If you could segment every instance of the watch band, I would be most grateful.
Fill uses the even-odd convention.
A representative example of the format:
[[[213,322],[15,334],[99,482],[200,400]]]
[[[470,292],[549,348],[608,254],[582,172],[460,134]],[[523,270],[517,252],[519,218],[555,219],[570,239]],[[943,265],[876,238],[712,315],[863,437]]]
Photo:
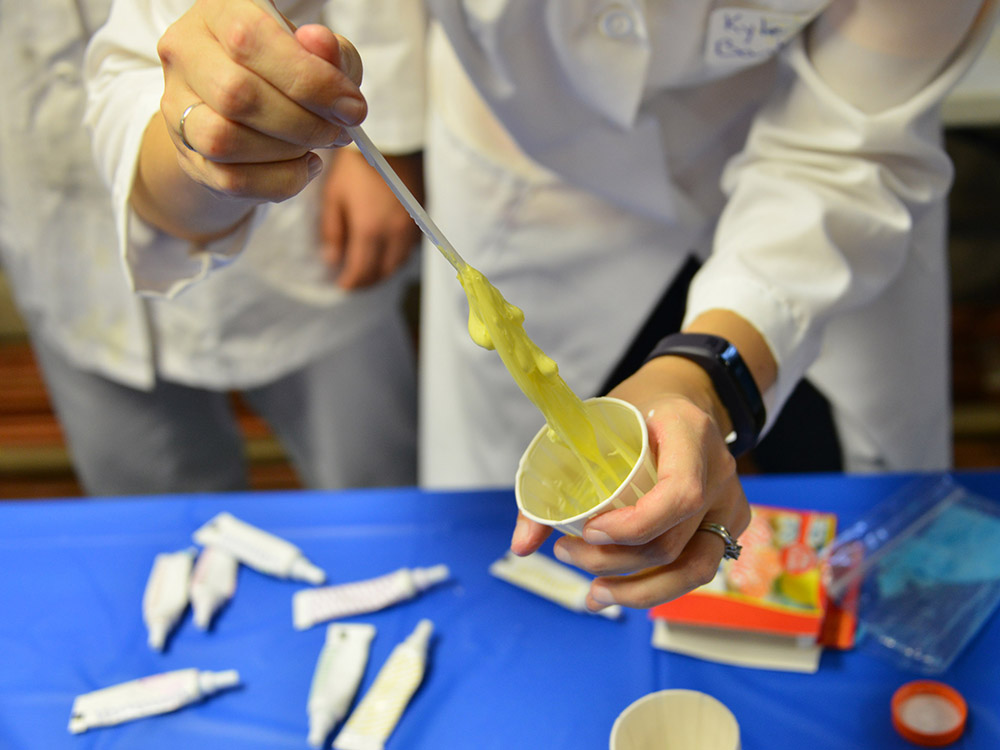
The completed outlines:
[[[646,362],[658,357],[668,355],[679,356],[694,362],[706,371],[721,402],[726,409],[732,423],[733,431],[726,439],[730,451],[734,456],[739,456],[756,445],[766,420],[766,412],[760,392],[748,368],[734,346],[722,337],[697,333],[676,333],[661,339],[648,356]]]

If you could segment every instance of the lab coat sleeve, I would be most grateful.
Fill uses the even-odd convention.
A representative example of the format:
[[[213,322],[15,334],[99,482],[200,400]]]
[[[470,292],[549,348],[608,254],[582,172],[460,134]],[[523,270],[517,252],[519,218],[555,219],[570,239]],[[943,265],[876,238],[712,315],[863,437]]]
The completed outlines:
[[[345,36],[357,47],[362,58],[364,71],[361,89],[368,102],[369,112],[363,126],[366,133],[381,151],[391,154],[405,154],[422,150],[424,141],[425,95],[425,63],[427,18],[423,0],[327,0],[324,9],[324,22],[334,31]]]
[[[715,234],[712,254],[691,286],[685,323],[708,309],[728,309],[747,319],[762,333],[778,363],[778,381],[765,395],[769,428],[796,384],[821,351],[823,327],[832,316],[864,305],[892,283],[907,257],[914,218],[943,200],[951,184],[952,166],[940,140],[939,104],[972,62],[991,30],[995,8],[975,27],[961,49],[930,83],[907,101],[875,113],[861,112],[829,89],[810,62],[801,35],[783,54],[779,86],[756,118],[743,151],[729,163],[721,181],[729,198]]]
[[[158,111],[163,89],[163,74],[156,50],[158,40],[167,26],[187,10],[190,4],[184,0],[164,0],[154,3],[149,0],[115,0],[106,23],[94,36],[88,48],[85,64],[88,98],[85,120],[90,133],[97,167],[111,194],[120,253],[132,288],[140,294],[173,296],[228,262],[239,253],[248,238],[254,220],[246,221],[228,237],[206,245],[195,245],[168,235],[143,222],[131,208],[130,199],[143,135],[151,119]]]

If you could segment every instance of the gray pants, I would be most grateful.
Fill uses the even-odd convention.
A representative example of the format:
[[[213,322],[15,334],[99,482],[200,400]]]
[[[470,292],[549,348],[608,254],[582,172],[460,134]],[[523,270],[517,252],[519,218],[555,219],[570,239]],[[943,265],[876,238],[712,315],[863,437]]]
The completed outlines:
[[[32,342],[79,479],[86,493],[97,496],[240,490],[247,488],[247,467],[240,433],[228,394],[158,380],[152,392],[137,390],[75,367],[37,335]],[[388,485],[413,485],[416,480],[416,392],[412,346],[400,321],[391,316],[352,342],[271,384],[243,391],[244,400],[272,427],[306,486],[317,489]]]

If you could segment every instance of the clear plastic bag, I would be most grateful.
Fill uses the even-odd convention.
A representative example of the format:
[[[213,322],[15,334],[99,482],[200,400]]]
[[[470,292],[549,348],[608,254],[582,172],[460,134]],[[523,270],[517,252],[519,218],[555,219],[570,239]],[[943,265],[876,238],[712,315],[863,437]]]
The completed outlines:
[[[839,603],[852,596],[858,596],[859,647],[886,656],[905,669],[925,674],[944,673],[1000,603],[1000,503],[969,492],[948,475],[918,478],[902,488],[836,537],[824,553],[824,574],[829,595]]]

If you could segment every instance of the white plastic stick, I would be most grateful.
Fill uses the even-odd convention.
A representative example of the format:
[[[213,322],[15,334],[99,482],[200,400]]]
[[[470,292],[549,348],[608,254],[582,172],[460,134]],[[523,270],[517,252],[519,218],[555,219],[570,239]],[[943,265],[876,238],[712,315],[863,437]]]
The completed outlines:
[[[419,227],[457,271],[461,271],[466,265],[463,259],[388,163],[360,126],[345,128],[359,150],[368,162],[384,180]]]

